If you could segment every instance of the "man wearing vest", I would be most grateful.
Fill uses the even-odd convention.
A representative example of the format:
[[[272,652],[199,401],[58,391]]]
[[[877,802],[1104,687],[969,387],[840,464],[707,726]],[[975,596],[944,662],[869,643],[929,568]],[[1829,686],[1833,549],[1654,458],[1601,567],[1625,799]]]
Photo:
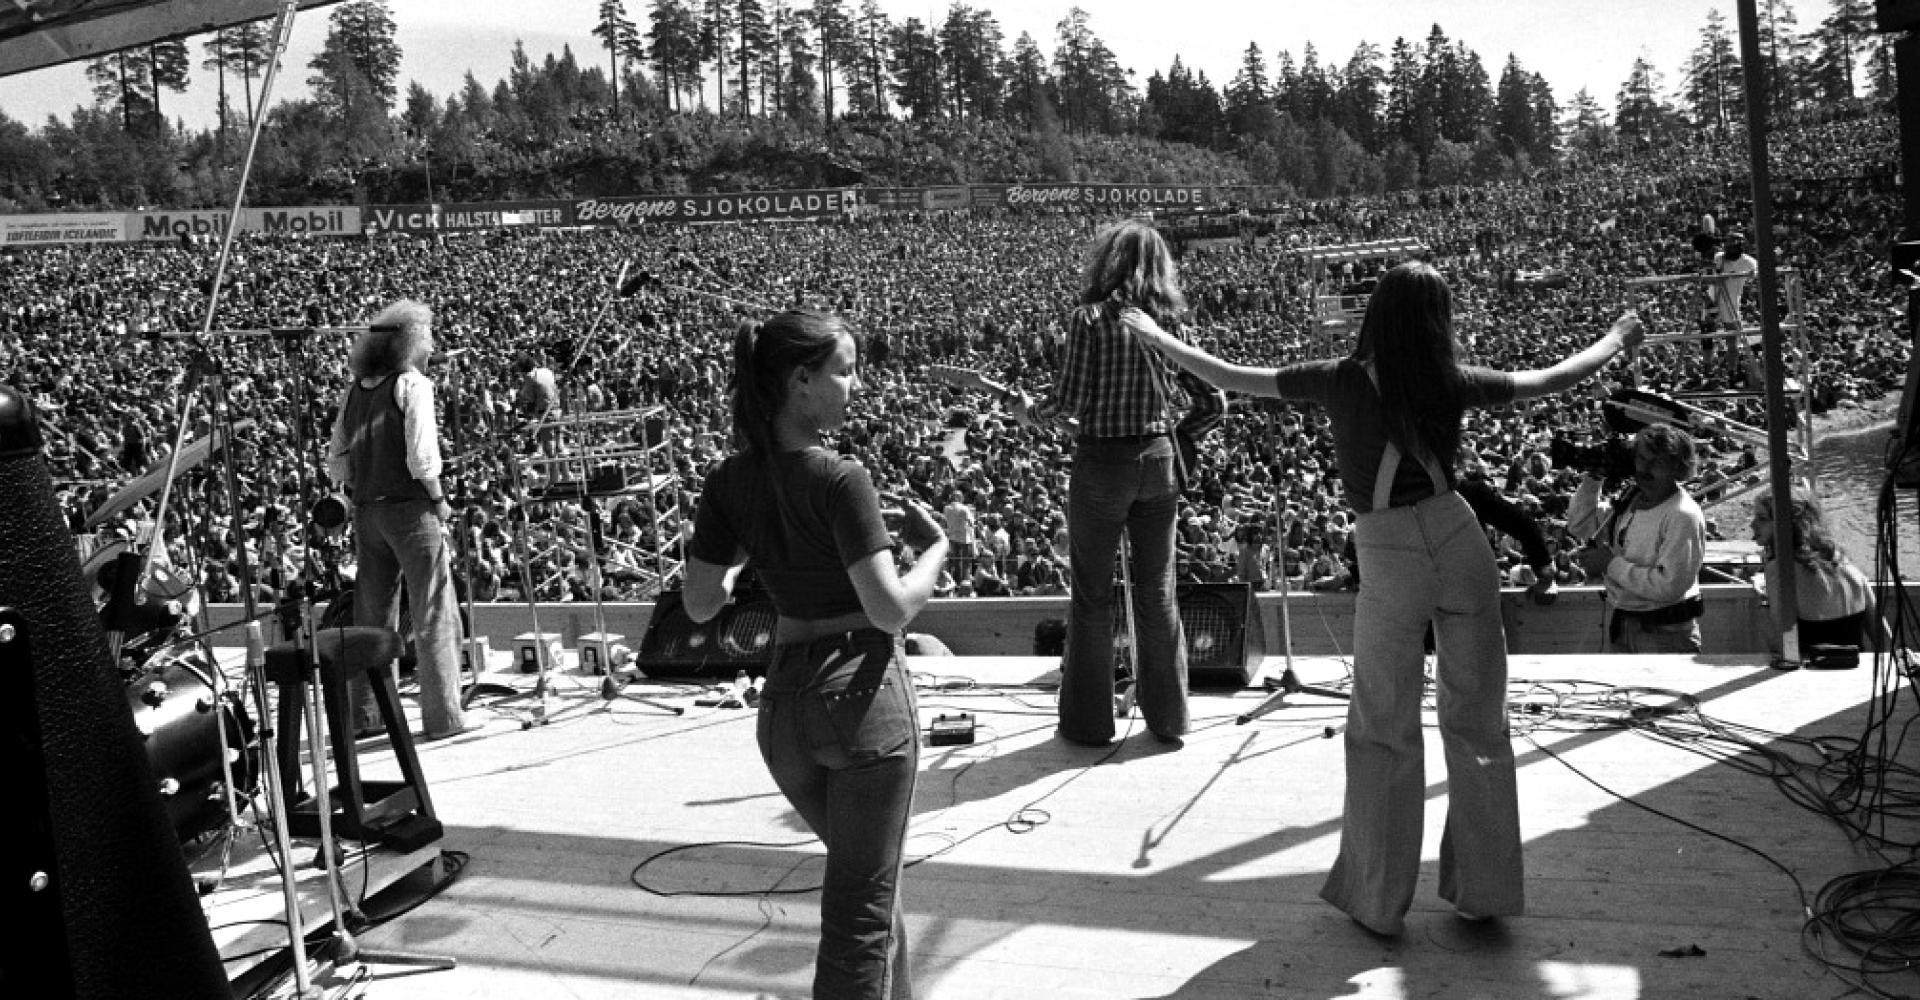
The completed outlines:
[[[459,616],[451,572],[445,525],[453,513],[441,482],[442,463],[432,382],[420,371],[434,350],[431,309],[423,303],[401,299],[382,310],[352,346],[349,361],[352,379],[342,399],[332,433],[327,471],[352,502],[357,567],[354,590],[354,622],[398,627],[399,587],[403,579],[414,626],[422,733],[429,740],[455,735],[471,728],[462,711],[459,684]],[[365,704],[364,683],[356,683],[356,701]]]

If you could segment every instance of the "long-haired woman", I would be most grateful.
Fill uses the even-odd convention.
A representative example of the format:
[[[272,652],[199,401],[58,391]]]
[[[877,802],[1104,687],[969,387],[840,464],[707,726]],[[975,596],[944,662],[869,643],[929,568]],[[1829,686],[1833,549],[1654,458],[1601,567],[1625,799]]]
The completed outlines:
[[[1122,309],[1132,308],[1177,331],[1187,310],[1170,249],[1158,232],[1143,220],[1127,220],[1099,230],[1085,255],[1079,304],[1069,316],[1063,367],[1050,392],[1038,404],[1019,396],[1015,413],[1023,425],[1070,420],[1076,424],[1066,523],[1071,566],[1068,636],[1058,700],[1059,734],[1070,743],[1106,745],[1115,735],[1113,648],[1113,565],[1123,529],[1130,543],[1136,701],[1149,731],[1165,742],[1188,732],[1187,655],[1175,595],[1175,522],[1180,498],[1173,435],[1183,418],[1195,432],[1203,431],[1225,406],[1222,396],[1190,375],[1169,373],[1159,359],[1141,348],[1116,320]],[[1188,418],[1175,415],[1184,400],[1193,410]]]
[[[1802,662],[1815,667],[1857,667],[1861,648],[1885,648],[1885,626],[1874,617],[1876,603],[1872,585],[1863,572],[1836,546],[1823,508],[1813,491],[1798,482],[1790,487],[1791,536],[1794,547],[1790,564],[1795,575],[1798,636]],[[1766,581],[1778,580],[1787,567],[1774,551],[1776,514],[1770,490],[1755,497],[1752,512],[1752,533],[1761,547]]]
[[[778,612],[773,657],[761,696],[756,741],[775,783],[827,850],[813,996],[822,1000],[887,1000],[911,997],[900,893],[902,854],[918,763],[916,700],[904,660],[903,629],[926,604],[946,555],[947,538],[929,510],[917,503],[903,503],[901,537],[919,556],[907,573],[899,574],[878,495],[865,468],[827,447],[828,435],[842,429],[859,382],[859,344],[838,317],[821,312],[791,311],[741,326],[735,334],[732,397],[734,451],[707,478],[698,504],[683,595],[686,612],[697,623],[715,617],[732,594],[740,570],[750,564]]]
[[[1430,624],[1436,633],[1439,725],[1448,770],[1449,812],[1440,850],[1440,895],[1469,919],[1520,914],[1524,900],[1514,758],[1506,726],[1506,652],[1499,606],[1500,577],[1485,536],[1452,479],[1463,411],[1568,389],[1644,338],[1637,316],[1624,314],[1598,342],[1549,368],[1510,373],[1458,363],[1449,285],[1429,264],[1411,261],[1390,269],[1380,280],[1365,313],[1358,344],[1348,357],[1269,368],[1231,364],[1168,336],[1144,312],[1128,311],[1123,319],[1145,343],[1218,387],[1250,395],[1316,402],[1328,409],[1346,497],[1358,514],[1354,537],[1362,573],[1356,607],[1353,688],[1345,736],[1347,783],[1341,849],[1321,895],[1375,934],[1398,935],[1413,898],[1420,860],[1425,786],[1421,715],[1424,634]]]

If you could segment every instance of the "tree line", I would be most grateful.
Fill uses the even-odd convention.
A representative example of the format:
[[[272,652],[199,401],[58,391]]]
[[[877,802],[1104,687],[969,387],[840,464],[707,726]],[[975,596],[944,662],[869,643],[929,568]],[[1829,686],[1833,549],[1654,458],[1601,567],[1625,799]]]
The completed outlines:
[[[469,72],[458,92],[438,96],[415,82],[400,90],[401,53],[388,0],[351,0],[331,8],[324,44],[308,64],[310,96],[274,105],[256,167],[260,199],[380,201],[465,196],[521,197],[624,185],[646,191],[785,182],[900,184],[1048,179],[1183,180],[1168,165],[1316,197],[1486,180],[1551,165],[1568,152],[1657,142],[1679,130],[1731,130],[1744,119],[1745,81],[1735,34],[1719,10],[1710,10],[1674,89],[1644,57],[1633,62],[1608,111],[1584,89],[1562,103],[1543,77],[1509,53],[1495,78],[1479,54],[1435,23],[1423,39],[1359,44],[1345,59],[1248,44],[1224,86],[1187,67],[1178,55],[1137,86],[1080,7],[1069,8],[1046,49],[1027,32],[1009,42],[992,12],[955,0],[938,23],[893,18],[870,0],[649,0],[637,21],[626,0],[599,0],[587,65],[568,47],[537,62],[516,42],[508,75],[488,87]],[[217,126],[197,133],[167,119],[166,95],[184,93],[192,80],[189,40],[176,38],[98,58],[86,66],[95,102],[35,131],[0,114],[0,209],[219,204],[248,130],[271,43],[263,20],[199,36],[202,65],[216,80]],[[1759,30],[1765,105],[1779,119],[1858,101],[1890,103],[1895,89],[1890,38],[1872,34],[1870,0],[1833,0],[1830,16],[1802,32],[1789,0],[1761,0]],[[1150,156],[1145,177],[1084,176],[1095,151],[1118,143]]]

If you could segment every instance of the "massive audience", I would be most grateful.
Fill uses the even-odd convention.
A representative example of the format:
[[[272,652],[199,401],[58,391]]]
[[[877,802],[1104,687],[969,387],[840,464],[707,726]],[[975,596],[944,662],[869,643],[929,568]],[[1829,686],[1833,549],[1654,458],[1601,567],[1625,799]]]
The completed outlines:
[[[169,502],[165,551],[211,602],[240,600],[243,578],[268,602],[299,581],[351,578],[350,547],[314,522],[315,501],[328,492],[321,452],[345,371],[345,334],[265,336],[229,332],[355,324],[403,295],[432,303],[442,350],[467,349],[434,368],[464,547],[455,575],[477,600],[647,600],[670,580],[704,471],[727,451],[727,335],[741,318],[800,303],[842,311],[867,337],[862,392],[838,446],[866,463],[886,496],[915,496],[941,511],[970,554],[950,565],[949,595],[1059,593],[1065,586],[1065,439],[1021,429],[979,392],[931,379],[930,364],[961,366],[1039,393],[1052,378],[1081,248],[1102,217],[1038,212],[786,224],[444,234],[434,239],[244,239],[235,246],[208,337],[159,336],[201,330],[218,248],[205,243],[32,248],[0,258],[0,359],[41,413],[61,502],[88,552],[133,535],[159,504],[151,495],[89,531],[88,518],[169,451],[181,427],[198,440],[221,412],[243,421],[233,450],[182,475]],[[1199,342],[1228,358],[1266,364],[1347,353],[1355,327],[1326,324],[1310,292],[1358,288],[1391,257],[1342,262],[1316,275],[1311,248],[1390,238],[1415,238],[1455,287],[1461,340],[1472,359],[1511,370],[1561,358],[1633,305],[1657,335],[1695,330],[1702,286],[1632,284],[1633,277],[1698,273],[1697,232],[1745,229],[1752,215],[1742,141],[1702,136],[1695,141],[1583,159],[1507,183],[1245,208],[1272,220],[1271,237],[1187,250],[1182,265]],[[1902,386],[1909,352],[1884,250],[1898,223],[1894,120],[1876,116],[1795,128],[1772,138],[1778,259],[1791,278],[1813,411],[1867,404]],[[1321,589],[1350,586],[1349,524],[1324,415],[1311,408],[1236,400],[1223,427],[1204,442],[1201,469],[1181,516],[1182,577]],[[1578,471],[1553,464],[1551,442],[1597,443],[1608,436],[1594,392],[1469,416],[1466,463],[1540,520],[1563,584],[1582,583],[1562,521]],[[1765,425],[1749,365],[1710,361],[1697,342],[1654,346],[1604,384],[1686,394],[1744,424]],[[1711,496],[1757,480],[1752,444],[1712,435],[1695,492]],[[628,415],[537,429],[526,417],[527,371],[553,369],[567,413]],[[590,506],[564,499],[566,480],[629,487]],[[619,470],[548,461],[591,449],[622,451]],[[1516,545],[1492,535],[1516,584],[1530,582]],[[1751,284],[1742,313],[1758,326],[1758,283]],[[624,298],[614,288],[619,274],[642,278]],[[1512,271],[1562,279],[1508,283]]]

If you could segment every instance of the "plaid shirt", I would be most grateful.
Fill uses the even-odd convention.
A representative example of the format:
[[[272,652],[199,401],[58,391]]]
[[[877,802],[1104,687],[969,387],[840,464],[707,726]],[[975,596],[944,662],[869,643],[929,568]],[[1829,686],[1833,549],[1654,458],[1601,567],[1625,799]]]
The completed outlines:
[[[1225,393],[1145,350],[1117,320],[1111,308],[1089,304],[1076,309],[1070,317],[1063,370],[1048,395],[1031,408],[1031,417],[1042,422],[1070,418],[1078,421],[1077,434],[1099,437],[1118,437],[1172,432],[1168,419],[1181,408],[1191,410],[1178,422],[1183,432],[1197,439],[1218,425],[1226,406]],[[1171,332],[1185,339],[1184,331],[1176,326]]]

